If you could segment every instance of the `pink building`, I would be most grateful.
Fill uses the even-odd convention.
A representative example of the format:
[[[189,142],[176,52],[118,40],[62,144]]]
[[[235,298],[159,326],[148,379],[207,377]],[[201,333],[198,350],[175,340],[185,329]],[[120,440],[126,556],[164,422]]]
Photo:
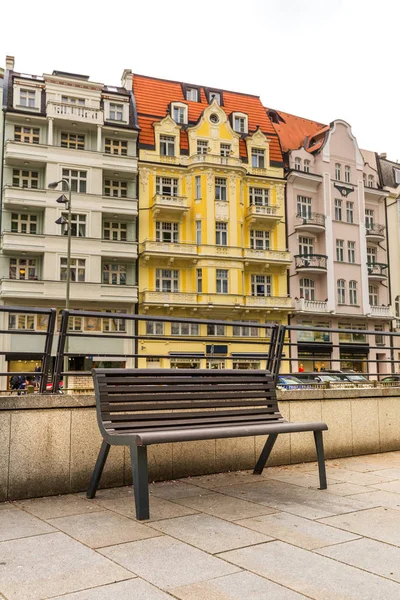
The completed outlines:
[[[292,347],[292,371],[296,371],[301,362],[307,372],[321,368],[346,369],[374,373],[390,372],[390,364],[382,362],[390,359],[390,339],[377,332],[389,331],[393,317],[390,302],[385,204],[387,193],[380,186],[375,153],[361,151],[349,125],[340,119],[327,126],[270,110],[287,160],[287,182],[286,197],[288,246],[293,258],[289,274],[290,292],[295,307],[290,324],[321,327],[321,332],[295,332],[293,336],[299,344]],[[353,329],[354,333],[329,333],[325,331],[328,327],[342,329]],[[377,335],[367,336],[359,330],[375,330]]]

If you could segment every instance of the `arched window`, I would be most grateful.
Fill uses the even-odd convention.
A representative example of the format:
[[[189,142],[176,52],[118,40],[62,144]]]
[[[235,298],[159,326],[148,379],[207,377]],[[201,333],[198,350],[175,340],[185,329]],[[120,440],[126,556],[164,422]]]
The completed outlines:
[[[315,284],[313,280],[308,278],[301,278],[300,281],[300,297],[306,299],[304,300],[309,300],[314,301],[315,299]]]
[[[369,176],[368,174],[368,187],[373,188],[374,186],[374,176],[370,174]]]
[[[311,161],[306,159],[304,161],[304,172],[309,173],[310,171],[310,167]]]
[[[346,183],[350,183],[351,179],[351,170],[350,166],[346,165],[345,168],[345,181]]]
[[[369,285],[369,302],[370,306],[377,306],[378,304],[378,287],[374,285]]]
[[[341,165],[338,163],[336,163],[335,166],[335,179],[339,181],[341,180]]]
[[[353,280],[349,282],[349,304],[352,305],[356,305],[358,304],[357,299],[357,282]]]
[[[301,171],[301,158],[297,157],[296,157],[294,161],[294,166],[295,170]]]
[[[338,304],[345,304],[346,302],[346,284],[345,280],[341,279],[340,278],[337,282],[337,298]]]

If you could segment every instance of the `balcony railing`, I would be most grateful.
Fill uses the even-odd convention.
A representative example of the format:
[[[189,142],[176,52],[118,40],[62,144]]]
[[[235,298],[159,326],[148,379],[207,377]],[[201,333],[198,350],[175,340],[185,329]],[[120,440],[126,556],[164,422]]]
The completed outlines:
[[[52,101],[48,101],[47,106],[47,116],[72,120],[88,123],[92,123],[97,125],[104,123],[104,114],[102,110],[86,106]]]
[[[152,208],[155,213],[162,211],[173,212],[181,214],[187,212],[189,208],[186,197],[165,195],[159,194],[154,194],[152,201]]]
[[[292,298],[285,296],[245,296],[245,305],[249,307],[264,307],[280,309],[292,309]]]
[[[320,213],[316,213],[312,212],[309,216],[296,215],[297,226],[308,226],[321,227],[325,228],[325,220],[326,218],[324,214]]]
[[[392,307],[388,306],[381,306],[371,305],[370,307],[370,311],[372,316],[380,317],[393,318],[393,312]]]
[[[144,253],[148,252],[153,253],[161,253],[168,256],[173,254],[186,255],[197,255],[197,247],[195,244],[168,242],[145,240],[141,245],[140,250]]]
[[[307,300],[303,298],[295,299],[295,308],[297,311],[315,313],[327,313],[329,312],[327,300],[321,301],[311,300]]]
[[[384,234],[385,228],[383,225],[375,223],[366,223],[366,236],[375,237],[384,237]]]
[[[220,165],[235,166],[244,166],[240,158],[228,156],[223,156],[207,153],[203,154],[196,154],[189,157],[189,163],[208,163]]]
[[[142,296],[142,302],[151,304],[160,303],[163,305],[167,304],[184,305],[192,305],[196,304],[197,298],[196,293],[178,292],[158,291],[148,290],[144,290]]]
[[[369,277],[374,278],[374,277],[379,278],[386,278],[387,276],[387,271],[388,265],[383,263],[367,263],[368,275]]]
[[[287,251],[247,248],[243,250],[243,257],[248,260],[257,260],[270,261],[280,263],[291,263],[290,253]]]
[[[259,219],[257,218],[265,219],[269,219],[278,220],[283,218],[283,211],[280,206],[274,205],[255,205],[253,204],[248,207],[247,212],[247,216],[251,219]]]
[[[295,255],[295,268],[298,269],[304,269],[304,270],[308,269],[327,270],[327,256],[319,254],[308,254],[306,255]]]

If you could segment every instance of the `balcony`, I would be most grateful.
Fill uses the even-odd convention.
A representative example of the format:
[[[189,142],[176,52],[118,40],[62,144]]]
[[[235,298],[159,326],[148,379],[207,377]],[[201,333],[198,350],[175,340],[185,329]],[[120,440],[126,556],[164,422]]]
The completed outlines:
[[[378,317],[392,319],[394,318],[392,306],[383,306],[370,305],[370,312],[372,317]]]
[[[13,140],[7,140],[5,144],[4,155],[5,163],[12,166],[18,166],[25,163],[30,164],[26,168],[30,170],[35,170],[46,165],[48,160],[48,146],[41,144],[34,144],[21,142],[17,142]]]
[[[174,258],[197,260],[197,247],[195,244],[191,244],[168,242],[162,242],[146,240],[140,245],[140,253],[147,262],[151,257],[155,257],[159,259],[162,257],[169,259]]]
[[[102,110],[86,106],[52,101],[47,101],[47,117],[51,117],[66,120],[78,122],[82,122],[87,124],[102,125],[104,124],[104,114]]]
[[[291,259],[289,251],[271,250],[266,250],[247,248],[243,250],[243,258],[246,260],[245,265],[246,267],[248,262],[249,264],[258,263],[267,263],[281,265],[291,265]]]
[[[251,226],[253,223],[266,224],[277,223],[283,219],[283,209],[279,206],[268,206],[250,205],[247,210],[246,218]]]
[[[252,308],[265,308],[279,310],[289,310],[293,308],[292,299],[286,296],[245,296],[245,306]]]
[[[316,313],[328,313],[332,312],[328,309],[328,304],[327,300],[321,301],[309,300],[303,299],[305,298],[295,299],[295,310],[299,312]]]
[[[242,249],[238,247],[231,246],[215,245],[198,245],[198,255],[216,258],[237,259],[242,259]]]
[[[323,273],[327,271],[327,256],[318,254],[308,254],[306,255],[295,255],[295,269],[298,271],[310,273]]]
[[[325,215],[321,213],[313,213],[306,217],[300,215],[296,215],[296,223],[294,227],[296,231],[308,231],[317,233],[325,230]]]
[[[213,165],[222,165],[227,166],[240,167],[244,168],[244,165],[239,157],[223,156],[207,153],[203,154],[196,154],[189,157],[188,165],[196,164]]]
[[[4,230],[2,238],[1,247],[4,254],[26,253],[29,254],[43,254],[46,249],[46,237],[41,234],[34,234],[18,233]]]
[[[142,294],[141,303],[151,305],[158,305],[162,307],[171,305],[176,306],[197,305],[197,293],[177,292],[168,292],[158,291],[144,290]]]
[[[151,207],[154,217],[161,215],[164,216],[177,217],[181,218],[188,212],[189,208],[186,197],[156,194],[153,198]]]
[[[47,190],[28,188],[13,187],[8,185],[4,187],[3,194],[4,206],[10,209],[15,208],[21,209],[21,206],[37,207],[44,208],[46,204],[46,196]],[[55,193],[59,195],[59,191]]]
[[[387,271],[388,265],[381,263],[367,263],[368,275],[369,279],[378,281],[382,281],[387,279]]]
[[[367,223],[366,226],[366,240],[369,241],[373,241],[377,242],[382,241],[385,237],[385,227],[382,225],[374,223]]]

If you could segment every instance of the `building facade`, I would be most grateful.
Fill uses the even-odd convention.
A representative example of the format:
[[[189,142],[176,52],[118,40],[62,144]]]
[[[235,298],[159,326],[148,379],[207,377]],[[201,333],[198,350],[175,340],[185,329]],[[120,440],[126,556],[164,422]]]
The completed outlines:
[[[283,162],[277,135],[258,97],[175,82],[134,75],[133,88],[137,106],[139,128],[139,312],[144,315],[246,321],[248,326],[241,327],[148,323],[142,325],[140,347],[144,353],[156,356],[140,363],[168,367],[258,368],[264,366],[266,349],[250,342],[264,335],[257,323],[286,322],[291,303],[287,293],[287,271],[290,261],[285,239],[284,182]],[[152,340],[152,335],[179,336],[185,339],[185,345],[177,340],[163,342]],[[239,343],[238,337],[245,338],[247,343]],[[212,345],[214,336],[220,340]],[[193,358],[184,358],[190,352]]]
[[[71,308],[110,311],[110,319],[99,320],[74,317],[69,328],[78,333],[102,333],[120,331],[122,340],[112,340],[98,348],[99,354],[126,352],[128,347],[123,338],[125,324],[115,316],[121,312],[133,312],[137,297],[136,261],[137,257],[136,227],[137,209],[137,127],[132,90],[132,74],[124,71],[122,87],[114,87],[90,81],[88,76],[55,71],[41,76],[21,74],[14,70],[14,58],[7,57],[4,85],[4,155],[2,163],[2,213],[0,264],[0,302],[4,305],[14,305],[64,308],[66,291],[67,231],[63,219],[65,212],[62,193],[68,196],[67,185],[61,182],[56,190],[49,189],[49,183],[65,180],[70,187],[72,196]],[[44,340],[20,335],[5,338],[6,354],[1,370],[32,370],[32,364],[24,360],[23,351],[33,351]],[[77,337],[71,340],[70,351],[77,354],[69,363],[72,370],[87,369],[108,359],[93,356],[93,341]],[[47,325],[41,318],[22,314],[3,316],[3,326],[11,330],[24,329],[43,331]]]
[[[300,362],[306,371],[332,368],[377,373],[390,372],[390,358],[390,339],[378,333],[374,336],[366,336],[359,330],[389,331],[392,324],[392,314],[389,279],[385,201],[388,193],[381,186],[375,153],[361,152],[349,125],[345,121],[335,120],[329,127],[310,122],[302,129],[308,133],[299,136],[304,120],[279,112],[282,121],[276,124],[287,153],[287,214],[289,249],[293,258],[290,269],[290,293],[295,303],[290,324],[319,327],[321,332],[299,332],[294,335],[299,345],[292,347],[292,370],[296,371]],[[354,330],[354,333],[329,333],[323,330],[328,327]]]

